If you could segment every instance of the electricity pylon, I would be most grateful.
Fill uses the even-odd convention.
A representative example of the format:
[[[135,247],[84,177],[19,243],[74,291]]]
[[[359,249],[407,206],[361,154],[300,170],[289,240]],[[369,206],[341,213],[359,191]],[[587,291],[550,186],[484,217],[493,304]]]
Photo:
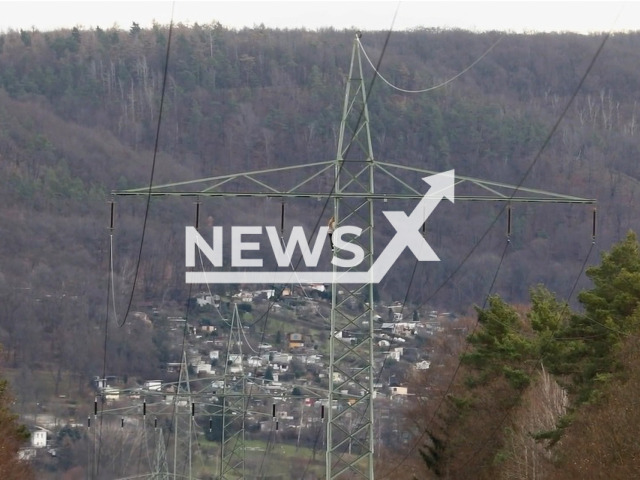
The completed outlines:
[[[170,480],[166,455],[166,450],[162,428],[156,428],[155,449],[155,453],[154,470],[151,477],[151,480]]]
[[[344,100],[337,156],[333,159],[310,163],[216,176],[200,179],[112,192],[117,196],[198,197],[224,198],[245,197],[291,199],[296,198],[318,199],[327,198],[332,199],[336,227],[346,224],[357,226],[363,230],[357,241],[365,254],[362,263],[350,271],[370,272],[374,259],[374,201],[421,200],[425,195],[416,179],[440,173],[432,170],[376,160],[373,155],[366,90],[357,35],[354,40]],[[360,284],[340,284],[340,277],[346,271],[333,265],[329,379],[330,384],[326,436],[326,479],[331,480],[347,473],[357,478],[373,479],[374,428],[373,293],[372,278]],[[463,176],[455,175],[456,189],[472,191],[455,194],[456,201],[476,201],[485,202],[596,204],[595,200]],[[374,187],[379,176],[395,186],[392,191],[378,192]],[[329,193],[322,188],[327,183],[336,185]],[[288,283],[297,283],[294,271]],[[342,257],[337,247],[336,257]],[[293,186],[282,186],[289,181]],[[483,195],[475,193],[480,188]],[[246,404],[236,407],[246,409]]]
[[[192,396],[186,353],[183,352],[178,383],[175,387],[175,392],[173,400],[173,416],[172,429],[174,446],[173,455],[173,479],[182,476],[192,477],[193,439],[195,433],[193,427],[194,423],[195,407]]]
[[[345,224],[361,227],[357,242],[364,252],[364,260],[358,265],[345,271],[368,272],[368,282],[360,284],[341,284],[340,277],[345,270],[338,267],[334,260],[332,295],[327,432],[326,470],[328,479],[336,478],[344,472],[350,471],[366,478],[373,478],[374,372],[373,330],[374,320],[373,297],[374,209],[372,196],[374,192],[374,162],[366,92],[359,49],[354,41],[339,133],[338,148],[334,170],[335,196],[333,200],[336,229]],[[335,257],[340,257],[340,249],[336,246]]]
[[[247,408],[246,378],[243,365],[241,324],[236,303],[234,307],[231,323],[231,328],[228,339],[227,358],[223,379],[224,383],[221,396],[222,406],[222,428],[220,474],[220,480],[232,480],[243,479],[245,475],[245,419]]]

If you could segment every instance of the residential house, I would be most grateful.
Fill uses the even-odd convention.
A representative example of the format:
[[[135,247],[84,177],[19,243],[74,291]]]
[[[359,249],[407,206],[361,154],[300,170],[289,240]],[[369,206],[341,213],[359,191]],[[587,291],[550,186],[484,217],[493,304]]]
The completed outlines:
[[[252,303],[254,295],[250,292],[241,291],[241,292],[234,294],[232,297],[233,300],[238,301],[242,303]]]
[[[196,297],[197,306],[202,307],[208,305],[212,305],[219,309],[221,299],[219,295],[213,295],[205,293],[198,294]]]
[[[119,400],[120,393],[119,389],[112,387],[106,387],[103,391],[104,397],[107,402],[110,402]]]
[[[242,355],[240,354],[229,354],[228,357],[229,362],[233,365],[237,365],[242,364]]]
[[[292,359],[293,358],[291,354],[276,352],[277,353],[273,353],[272,357],[271,362],[275,364],[288,364]]]
[[[316,364],[320,362],[322,357],[318,354],[310,354],[306,355],[302,354],[304,355],[296,355],[295,358],[305,365],[311,365]]]
[[[263,363],[263,359],[257,356],[253,356],[248,359],[248,366],[251,367],[261,367]]]
[[[149,380],[144,382],[143,387],[145,390],[154,391],[159,391],[161,390],[162,382],[161,380]]]
[[[392,385],[391,387],[390,385],[391,395],[393,396],[395,395],[404,396],[408,395],[408,388],[405,386],[396,385]]]
[[[18,454],[18,458],[21,460],[28,461],[36,457],[36,449],[32,447],[23,447],[19,449]]]
[[[426,370],[430,368],[430,361],[426,360],[422,360],[424,361],[418,362],[414,365],[414,369],[419,370]]]
[[[285,363],[284,364],[274,363],[269,365],[271,367],[273,372],[279,371],[280,372],[287,372],[289,369],[289,365]]]
[[[288,335],[287,333],[287,338],[288,348],[290,349],[299,348],[303,348],[305,345],[303,337],[303,335],[299,333],[289,333]]]
[[[214,373],[212,369],[212,367],[210,363],[201,362],[195,366],[196,369],[196,373],[206,373],[210,374]]]
[[[401,356],[399,351],[394,350],[392,351],[383,352],[383,356],[384,355],[390,359],[398,361],[400,360],[400,356]]]
[[[42,448],[46,447],[47,443],[47,433],[52,433],[47,430],[41,427],[36,427],[31,433],[31,446],[35,448]]]

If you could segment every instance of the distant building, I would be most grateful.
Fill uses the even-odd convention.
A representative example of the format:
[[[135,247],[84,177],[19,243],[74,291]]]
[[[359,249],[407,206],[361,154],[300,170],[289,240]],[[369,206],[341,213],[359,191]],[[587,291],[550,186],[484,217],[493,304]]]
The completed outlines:
[[[408,388],[404,386],[395,385],[390,387],[391,391],[391,395],[400,395],[404,396],[408,395]]]
[[[159,391],[161,390],[162,382],[161,380],[149,380],[144,382],[143,387],[145,389],[151,391]]]
[[[393,350],[395,351],[391,351],[383,352],[383,356],[384,355],[390,359],[394,360],[399,361],[401,355],[399,351]]]
[[[430,368],[430,362],[426,360],[425,360],[415,364],[414,367],[417,370],[426,370]]]
[[[120,392],[119,389],[112,387],[106,387],[103,391],[104,397],[107,402],[115,401],[119,399]]]
[[[287,333],[288,344],[288,348],[290,349],[299,348],[303,348],[305,345],[303,337],[303,335],[299,333],[289,333],[288,335]]]
[[[196,296],[196,300],[197,306],[202,307],[208,305],[212,305],[216,307],[220,307],[220,300],[221,300],[219,295],[214,295],[203,293]]]
[[[21,460],[28,461],[36,457],[36,449],[32,447],[22,447],[18,452],[18,458]]]
[[[46,447],[47,443],[47,435],[48,431],[40,427],[36,427],[36,429],[31,432],[31,446],[34,448],[42,448]]]

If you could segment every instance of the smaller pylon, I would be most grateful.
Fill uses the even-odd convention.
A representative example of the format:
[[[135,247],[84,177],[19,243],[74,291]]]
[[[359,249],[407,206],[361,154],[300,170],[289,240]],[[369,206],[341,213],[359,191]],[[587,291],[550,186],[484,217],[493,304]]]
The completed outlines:
[[[155,435],[155,456],[154,469],[150,480],[169,480],[169,473],[163,432],[161,428],[157,428]]]
[[[221,397],[222,405],[222,432],[220,474],[220,480],[229,480],[244,479],[245,475],[245,414],[247,406],[246,387],[246,379],[243,365],[242,346],[242,333],[237,306],[235,303],[232,317],[227,350],[227,358],[223,380],[224,384]]]
[[[193,435],[194,435],[192,412],[193,414],[193,401],[189,376],[188,365],[186,353],[183,352],[178,383],[175,390],[173,405],[173,421],[172,425],[173,431],[173,468],[174,476],[179,472],[184,472],[190,479],[192,472]]]

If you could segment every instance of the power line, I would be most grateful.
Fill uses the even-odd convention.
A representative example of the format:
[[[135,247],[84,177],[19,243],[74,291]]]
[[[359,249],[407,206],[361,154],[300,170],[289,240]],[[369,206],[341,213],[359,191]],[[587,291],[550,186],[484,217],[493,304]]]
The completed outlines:
[[[506,242],[497,267],[490,285],[482,307],[484,309],[490,296],[498,276],[500,270],[507,252],[508,247],[510,244],[510,240],[508,237]],[[452,386],[462,362],[458,362],[457,366],[447,388],[447,393]],[[378,376],[377,381],[379,382],[387,360],[388,355],[384,360]],[[429,423],[433,420],[446,396],[445,392],[432,418]],[[473,331],[470,333],[473,334],[478,326],[479,322],[477,321],[474,326]],[[465,354],[470,344],[467,343],[464,350],[463,355]],[[415,274],[415,267],[414,269],[411,280],[413,280],[413,274]],[[405,302],[406,304],[407,297],[405,297]],[[408,455],[403,461],[410,456]],[[407,294],[408,296],[408,289]]]
[[[580,271],[574,283],[566,302],[565,303],[562,310],[559,315],[559,319],[563,317],[575,292],[575,291],[585,269],[592,252],[595,242],[594,240],[591,245],[583,263]],[[523,388],[518,394],[512,404],[508,407],[499,423],[496,426],[491,433],[488,438],[494,437],[498,430],[505,421],[511,411],[519,402],[524,392]],[[462,466],[465,466],[479,453],[483,450],[488,442],[483,441],[480,446],[465,462]],[[544,357],[543,352],[533,365],[533,368],[528,373],[529,377],[533,374]]]
[[[359,40],[358,41],[359,46],[365,57],[377,76],[389,86],[398,91],[405,93],[426,93],[443,87],[460,77],[478,63],[496,47],[505,37],[506,32],[499,37],[497,41],[490,46],[483,54],[467,67],[454,76],[443,82],[434,86],[425,89],[415,90],[410,90],[397,87],[380,74],[379,70],[375,67],[369,58],[363,46]]]
[[[586,70],[569,100],[546,138],[537,154],[508,200],[512,199],[524,182],[541,156],[579,92],[586,79],[590,73],[611,34],[610,30],[604,37]],[[449,281],[462,267],[475,251],[497,221],[501,214],[505,211],[509,204],[507,200],[504,206],[466,256],[463,260],[447,278],[426,301],[421,304],[418,308],[429,302]],[[438,412],[453,384],[453,382],[461,365],[461,359],[458,363],[452,378],[437,408],[423,433],[418,440],[397,466],[385,474],[383,478],[388,476],[399,468],[413,452],[418,444],[427,432],[435,416]]]
[[[107,306],[105,322],[103,361],[103,382],[106,377],[107,354],[108,344],[109,296],[113,295],[113,301],[114,317],[119,328],[124,326],[131,309],[134,294],[139,270],[150,205],[151,193],[153,182],[157,154],[159,142],[159,137],[165,93],[171,42],[175,1],[172,5],[171,21],[170,21],[166,54],[165,61],[164,78],[162,87],[161,98],[152,165],[150,176],[149,188],[138,257],[130,298],[122,323],[118,322],[115,306],[115,291],[113,288],[114,279],[113,258],[113,233],[110,234],[109,251],[109,274],[107,294]],[[103,420],[104,401],[102,403],[99,430],[99,436],[100,440],[96,462],[96,477],[99,472],[102,442],[101,440]]]
[[[509,206],[510,202],[514,197],[523,184],[542,155],[559,126],[564,117],[573,103],[586,79],[590,73],[606,43],[612,32],[608,32],[603,39],[579,83],[562,112],[545,139],[534,159],[525,172],[525,173],[509,197],[505,199],[504,205],[477,242],[454,270],[426,301],[417,307],[418,309],[435,297],[446,284],[453,278],[472,255],[486,237],[499,218]]]
[[[150,207],[151,197],[156,164],[156,160],[159,147],[160,132],[161,126],[163,109],[168,73],[168,68],[173,27],[173,20],[175,1],[172,4],[172,10],[169,28],[165,60],[164,73],[162,86],[158,120],[157,124],[152,164],[151,168],[147,198],[139,250],[131,292],[126,311],[121,323],[117,323],[118,327],[122,327],[126,322],[131,309],[141,262],[143,248]]]
[[[107,349],[108,345],[108,331],[110,307],[110,300],[112,284],[112,278],[108,278],[107,281],[108,285],[107,292],[106,309],[104,331],[103,363],[102,380],[105,388],[106,386]],[[102,437],[103,416],[104,408],[104,401],[101,404],[101,412],[98,430],[100,440],[96,462],[96,477],[98,477],[100,463],[102,443],[101,441]],[[111,232],[109,242],[109,260],[108,258],[109,265],[112,265],[113,251],[113,235]],[[110,268],[110,277],[112,277],[112,268]]]
[[[412,454],[428,432],[432,423],[443,404],[450,390],[462,364],[462,360],[459,360],[452,377],[434,412],[431,417],[427,426],[409,451],[398,464],[389,471],[384,474],[381,478],[386,478],[397,470]],[[595,242],[592,243],[574,283],[563,309],[559,316],[562,317],[577,287],[577,285],[583,274],[594,246]],[[522,390],[517,396],[515,401],[507,410],[499,424],[489,437],[492,437],[505,420],[511,409],[517,404],[523,393]],[[534,364],[534,368],[529,373],[530,376],[542,359],[542,354]],[[460,358],[468,351],[470,343],[467,342]],[[475,333],[480,321],[476,321],[471,334]],[[480,449],[476,450],[470,458],[472,458],[484,448],[484,444]],[[483,305],[483,311],[486,306],[487,301],[489,297],[488,296]],[[464,465],[465,465],[471,460],[467,460]]]

